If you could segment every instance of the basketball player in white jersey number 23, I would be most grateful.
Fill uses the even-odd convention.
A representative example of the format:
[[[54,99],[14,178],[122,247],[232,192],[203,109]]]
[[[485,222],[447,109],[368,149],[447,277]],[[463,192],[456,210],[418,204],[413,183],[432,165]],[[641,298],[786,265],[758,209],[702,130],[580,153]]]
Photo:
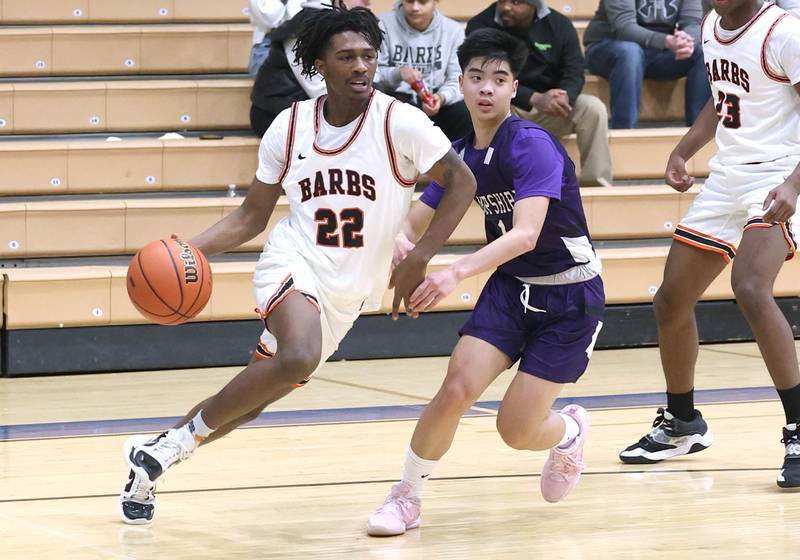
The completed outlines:
[[[265,328],[250,364],[215,395],[196,405],[175,427],[154,438],[135,436],[126,442],[124,454],[130,473],[119,502],[122,521],[134,524],[150,523],[154,513],[156,480],[171,466],[188,458],[199,444],[211,442],[257,416],[264,407],[306,383],[313,372],[333,353],[361,311],[378,309],[389,279],[394,240],[408,211],[417,175],[425,173],[447,188],[445,197],[423,239],[393,273],[395,289],[393,317],[424,277],[427,263],[448,238],[467,209],[475,193],[475,179],[442,132],[419,110],[375,91],[372,85],[381,38],[377,19],[367,9],[336,7],[309,21],[294,49],[306,75],[321,74],[326,80],[328,96],[297,103],[277,117],[261,142],[258,174],[239,209],[190,241],[209,257],[235,248],[264,230],[283,187],[290,205],[289,215],[275,226],[257,264],[254,279],[255,293]]]
[[[665,181],[681,193],[689,188],[694,180],[686,172],[686,162],[715,136],[718,150],[710,163],[711,174],[675,232],[662,284],[654,300],[662,362],[667,384],[667,409],[659,409],[652,431],[619,454],[625,463],[648,463],[703,450],[714,440],[700,412],[694,408],[694,370],[698,347],[698,334],[693,310],[698,299],[729,262],[733,261],[732,286],[738,303],[753,332],[784,409],[786,421],[781,442],[785,445],[785,459],[776,481],[780,488],[800,487],[800,442],[797,424],[800,419],[800,377],[792,330],[773,297],[773,283],[785,260],[793,258],[797,246],[790,219],[795,212],[800,184],[800,22],[773,4],[757,0],[711,0],[714,8],[702,22],[702,39],[706,69],[713,97],[670,156]]]

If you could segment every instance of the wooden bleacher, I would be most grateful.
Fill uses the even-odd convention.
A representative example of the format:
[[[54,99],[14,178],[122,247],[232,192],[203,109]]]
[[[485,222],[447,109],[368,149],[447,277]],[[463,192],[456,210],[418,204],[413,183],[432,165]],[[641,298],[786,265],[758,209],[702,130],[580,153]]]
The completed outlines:
[[[127,138],[114,142],[99,140],[21,140],[0,142],[0,196],[41,195],[59,195],[70,193],[147,192],[225,189],[229,184],[248,186],[251,182],[257,162],[258,139],[251,136],[232,136],[219,140],[204,140],[197,138],[162,140],[154,138]],[[667,157],[684,132],[685,128],[667,128],[615,131],[610,131],[610,143],[615,175],[619,179],[657,179],[662,177]],[[690,161],[689,171],[700,178],[708,174],[708,162],[714,150],[713,145],[707,147]],[[565,144],[574,161],[579,162],[575,138],[567,137]]]
[[[12,27],[0,28],[0,50],[4,55],[0,60],[0,76],[54,76],[210,73],[246,73],[252,39],[252,27],[248,24],[183,24],[179,25],[116,25],[29,27]]]
[[[3,272],[6,312],[6,329],[18,329],[137,324],[145,322],[128,300],[125,282],[126,266],[81,266],[77,267],[28,268],[7,269]],[[668,248],[664,246],[602,249],[598,251],[603,261],[607,303],[611,305],[650,302],[661,280]],[[255,263],[251,260],[247,262],[230,262],[212,263],[214,290],[209,304],[195,321],[253,319],[252,279]],[[484,274],[461,283],[440,307],[439,311],[471,309],[489,274]],[[786,264],[775,285],[775,295],[793,297],[798,295],[797,280],[800,275],[800,260],[794,259]],[[733,293],[730,287],[730,266],[707,290],[704,300],[733,299]],[[448,265],[456,256],[445,253],[433,258],[430,271]],[[381,312],[386,313],[390,307],[390,293],[386,294]]]
[[[106,23],[162,23],[185,22],[248,22],[248,0],[53,0],[0,0],[0,24],[9,25],[29,24]]]
[[[252,40],[246,0],[0,0],[0,75],[10,79],[0,83],[0,196],[15,197],[0,204],[0,266],[0,304],[6,329],[44,329],[64,327],[141,324],[145,322],[127,299],[124,260],[147,242],[174,232],[189,238],[237,208],[256,168],[258,139],[248,134],[251,79],[244,76]],[[581,194],[593,238],[618,242],[600,248],[609,305],[649,303],[661,280],[669,235],[698,190],[680,194],[660,185],[584,189]],[[673,123],[672,127],[610,132],[610,143],[616,179],[634,182],[661,179],[667,156],[683,133],[683,83],[645,82],[641,120]],[[215,286],[210,303],[196,321],[252,320],[253,254],[239,255],[212,264]],[[465,247],[481,244],[484,238],[481,212],[473,206],[445,249],[431,262],[434,269],[451,263]],[[466,280],[438,309],[470,310],[489,274]],[[559,0],[548,4],[571,18],[581,37],[598,0]],[[440,3],[444,14],[463,22],[490,4],[487,0]],[[775,285],[777,295],[796,296],[800,264],[791,260]],[[157,139],[165,131],[223,131],[223,140]],[[728,271],[710,287],[705,299],[732,299]],[[603,79],[588,75],[584,91],[609,102],[608,85]],[[689,172],[705,177],[713,147],[708,147],[689,162]],[[238,249],[250,253],[261,251],[267,232]],[[372,0],[375,13],[390,9],[395,0]],[[564,140],[572,159],[579,161],[574,136]],[[281,199],[268,229],[288,211]],[[240,187],[236,199],[221,195],[232,184]],[[105,141],[104,136],[123,134],[122,141]],[[101,133],[88,139],[77,135]],[[382,312],[388,310],[388,294]]]
[[[243,197],[218,197],[149,198],[72,200],[68,197],[52,200],[9,203],[0,205],[0,258],[14,258],[113,255],[131,255],[149,241],[176,233],[187,239],[203,231],[234,210],[241,204]],[[696,194],[696,187],[686,193],[679,193],[665,186],[648,186],[613,189],[589,188],[582,191],[585,212],[592,237],[597,240],[667,238]],[[474,203],[451,238],[448,245],[478,245],[485,241],[482,212]],[[288,214],[288,201],[282,196],[268,227],[263,233],[240,247],[237,251],[260,252],[271,227]]]

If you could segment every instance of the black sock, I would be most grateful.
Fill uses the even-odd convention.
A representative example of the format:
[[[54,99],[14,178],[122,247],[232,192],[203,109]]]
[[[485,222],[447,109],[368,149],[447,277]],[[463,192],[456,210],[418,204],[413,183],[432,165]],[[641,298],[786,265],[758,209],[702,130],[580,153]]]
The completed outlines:
[[[675,417],[685,421],[690,421],[694,416],[694,402],[693,395],[694,389],[693,389],[685,393],[673,393],[667,392],[667,411]]]
[[[798,385],[792,388],[783,390],[777,389],[780,398],[784,409],[787,424],[794,423],[800,419],[800,383]]]

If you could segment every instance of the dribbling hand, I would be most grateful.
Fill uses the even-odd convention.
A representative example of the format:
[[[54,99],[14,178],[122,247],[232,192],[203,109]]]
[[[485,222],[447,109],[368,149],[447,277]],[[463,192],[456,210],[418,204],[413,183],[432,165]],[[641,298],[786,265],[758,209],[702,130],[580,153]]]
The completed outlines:
[[[798,194],[798,188],[790,183],[785,182],[780,185],[769,192],[764,202],[762,209],[766,211],[763,217],[764,222],[769,223],[774,223],[785,222],[795,213]]]
[[[686,161],[679,155],[673,153],[670,156],[665,174],[665,180],[668,185],[678,192],[686,192],[694,183],[694,178],[688,174],[686,167]]]

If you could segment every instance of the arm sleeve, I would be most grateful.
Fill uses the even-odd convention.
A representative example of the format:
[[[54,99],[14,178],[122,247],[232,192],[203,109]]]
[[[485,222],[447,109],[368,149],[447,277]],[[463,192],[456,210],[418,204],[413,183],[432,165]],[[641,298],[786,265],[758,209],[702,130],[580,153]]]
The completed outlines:
[[[286,144],[288,133],[290,113],[290,109],[286,109],[277,116],[264,135],[259,146],[258,161],[258,168],[256,172],[256,178],[260,181],[267,184],[277,184],[285,163],[286,153]]]
[[[679,17],[680,28],[692,37],[698,46],[700,43],[701,28],[700,28],[703,15],[702,3],[701,0],[684,0],[681,6]]]
[[[563,181],[564,158],[554,144],[550,136],[534,129],[524,129],[519,131],[512,145],[510,157],[513,167],[513,179],[515,191],[515,201],[534,196],[543,196],[560,201]]]
[[[461,70],[457,55],[457,49],[463,42],[465,38],[465,32],[458,23],[455,27],[455,32],[451,37],[452,42],[449,46],[450,50],[450,56],[447,65],[445,76],[445,82],[437,93],[442,96],[444,105],[449,105],[462,100],[463,98],[459,88],[458,79],[461,74]]]
[[[584,85],[585,81],[584,75],[585,71],[584,59],[577,34],[576,30],[570,21],[565,19],[562,26],[562,31],[561,35],[565,42],[560,62],[560,69],[561,75],[557,85],[568,93],[570,104],[574,107],[576,100]]]
[[[426,205],[435,210],[438,206],[444,193],[444,189],[439,184],[432,180],[421,195],[419,200]]]
[[[284,48],[286,56],[293,74],[300,85],[310,99],[314,99],[326,93],[327,89],[324,79],[319,74],[315,74],[311,79],[302,74],[302,67],[294,62],[294,55],[293,48],[297,39],[290,39],[285,41]]]
[[[409,104],[403,103],[397,103],[394,108],[391,119],[391,133],[394,146],[400,159],[401,169],[406,177],[412,177],[420,173],[425,173],[447,153],[451,147],[451,143],[442,131],[419,109]]]
[[[605,0],[605,6],[609,22],[614,30],[616,39],[635,42],[644,47],[652,47],[660,49],[665,48],[666,34],[653,31],[639,25],[636,18],[636,11],[635,0]]]

